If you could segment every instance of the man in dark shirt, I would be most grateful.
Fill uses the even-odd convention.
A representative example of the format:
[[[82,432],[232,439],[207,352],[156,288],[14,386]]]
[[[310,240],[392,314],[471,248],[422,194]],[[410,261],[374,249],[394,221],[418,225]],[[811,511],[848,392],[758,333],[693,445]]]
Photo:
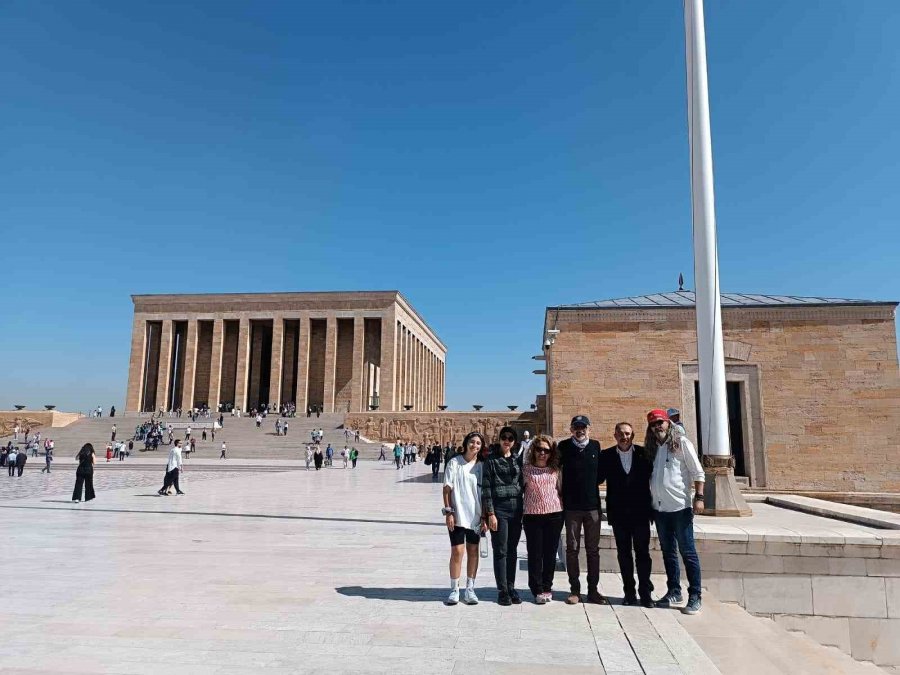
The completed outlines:
[[[637,605],[639,592],[641,605],[647,608],[655,607],[651,595],[653,588],[650,578],[652,565],[649,549],[651,508],[650,479],[652,466],[644,454],[642,446],[633,445],[634,433],[632,425],[626,422],[616,424],[614,434],[617,444],[602,451],[600,455],[600,480],[606,482],[606,498],[607,516],[615,538],[618,561],[624,589],[623,605]],[[638,583],[636,592],[634,574],[636,560]]]
[[[600,564],[599,549],[601,526],[601,511],[599,493],[599,457],[601,450],[599,443],[589,438],[590,422],[587,416],[577,415],[572,419],[570,427],[571,438],[561,441],[558,446],[562,469],[562,490],[566,535],[566,563],[571,592],[566,600],[567,604],[581,603],[581,593],[579,559],[582,531],[587,561],[588,602],[602,604],[607,602],[598,589]]]

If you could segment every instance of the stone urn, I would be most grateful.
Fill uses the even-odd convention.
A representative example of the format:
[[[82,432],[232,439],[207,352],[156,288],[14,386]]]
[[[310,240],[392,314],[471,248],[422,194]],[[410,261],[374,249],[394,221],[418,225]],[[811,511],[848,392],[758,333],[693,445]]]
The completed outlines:
[[[519,407],[516,405],[508,405],[507,407],[510,411],[514,411]]]
[[[475,411],[479,411],[485,406],[481,405],[476,405],[472,404],[474,405],[472,406]]]
[[[439,405],[438,407],[440,411],[444,411],[449,407],[446,405]]]
[[[17,411],[25,409],[27,407],[24,405],[19,405],[18,404],[14,405],[14,407]]]
[[[403,406],[404,410],[409,411],[414,407],[410,404],[406,404],[404,405]]]
[[[55,409],[57,407],[54,405],[44,405],[45,409],[49,411],[51,411]]]

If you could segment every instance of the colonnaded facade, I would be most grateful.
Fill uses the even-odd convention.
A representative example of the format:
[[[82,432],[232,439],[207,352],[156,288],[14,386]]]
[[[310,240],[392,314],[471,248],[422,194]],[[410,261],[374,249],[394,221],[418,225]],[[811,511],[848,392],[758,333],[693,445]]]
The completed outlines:
[[[295,403],[299,412],[310,406],[329,412],[400,411],[435,411],[444,401],[446,347],[406,299],[397,291],[229,294],[133,295],[134,313],[126,408],[126,412],[153,412],[202,407],[250,410],[265,404]]]
[[[730,438],[736,476],[753,486],[779,489],[884,492],[900,492],[900,455],[894,432],[900,425],[900,385],[895,318],[898,303],[834,298],[736,294],[723,293],[721,297]],[[633,423],[640,444],[646,428],[645,414],[651,408],[679,407],[689,437],[703,450],[703,439],[698,437],[698,372],[694,294],[689,291],[546,307],[541,360],[546,361],[546,382],[548,427],[555,436],[566,436],[572,415],[588,414],[592,422],[592,435],[612,446],[612,429],[619,420]]]

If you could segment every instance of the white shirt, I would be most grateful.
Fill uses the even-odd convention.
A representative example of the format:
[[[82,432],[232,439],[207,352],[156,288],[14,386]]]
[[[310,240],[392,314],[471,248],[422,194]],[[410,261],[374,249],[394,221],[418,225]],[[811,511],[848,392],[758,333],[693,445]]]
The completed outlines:
[[[179,446],[173,446],[170,451],[167,466],[167,471],[171,471],[176,468],[181,469],[183,465],[182,454],[182,448]]]
[[[632,466],[633,452],[634,454],[633,446],[626,452],[621,451],[617,446],[617,452],[623,468],[626,474],[629,474]]]
[[[679,445],[674,452],[670,451],[668,444],[660,446],[657,450],[650,484],[653,509],[663,512],[673,512],[692,507],[693,482],[705,482],[705,475],[693,445],[687,437],[681,436]]]
[[[463,455],[456,455],[446,464],[445,471],[444,486],[451,486],[450,504],[454,510],[455,520],[457,525],[464,528],[478,531],[480,527],[482,503],[481,490],[482,486],[483,464],[474,460],[467,464]]]

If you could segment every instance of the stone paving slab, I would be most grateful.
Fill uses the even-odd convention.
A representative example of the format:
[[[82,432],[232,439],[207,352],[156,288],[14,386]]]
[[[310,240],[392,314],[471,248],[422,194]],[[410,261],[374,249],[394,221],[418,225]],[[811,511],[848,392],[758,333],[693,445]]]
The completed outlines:
[[[0,640],[0,672],[107,673],[319,673],[625,673],[715,673],[716,667],[691,631],[691,619],[672,611],[593,605],[565,606],[565,573],[556,573],[556,601],[548,605],[497,606],[490,565],[481,563],[478,606],[445,607],[449,542],[440,515],[440,483],[432,483],[427,466],[396,469],[371,461],[356,470],[300,471],[261,474],[208,472],[217,479],[199,480],[201,471],[188,472],[185,497],[149,497],[146,483],[106,484],[92,503],[72,504],[56,497],[52,487],[0,502],[3,520],[16,523],[0,540],[0,560],[25,572],[17,590],[3,595],[4,627],[15,627],[16,641]],[[611,597],[621,597],[616,576],[603,575],[600,586]],[[126,472],[97,472],[97,478],[131,480]],[[71,472],[60,475],[66,493],[71,491]]]

